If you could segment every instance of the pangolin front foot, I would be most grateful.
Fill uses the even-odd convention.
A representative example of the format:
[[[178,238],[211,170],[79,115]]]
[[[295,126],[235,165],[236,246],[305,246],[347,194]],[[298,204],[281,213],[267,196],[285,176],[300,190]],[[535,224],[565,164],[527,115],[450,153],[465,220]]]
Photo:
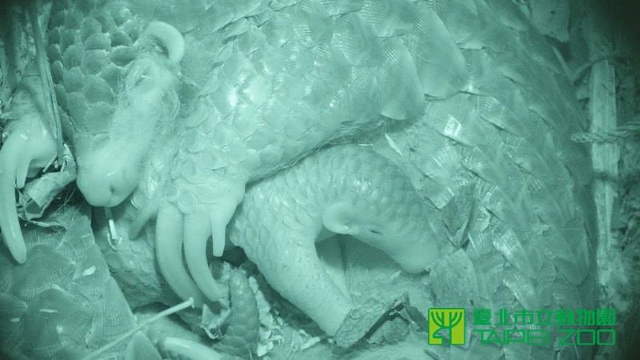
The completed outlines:
[[[25,79],[23,84],[16,94],[12,103],[11,112],[16,118],[5,131],[7,136],[0,150],[0,227],[4,241],[12,256],[19,264],[26,261],[27,252],[17,215],[16,206],[15,190],[23,188],[29,175],[51,163],[56,156],[56,145],[53,137],[45,125],[42,110],[42,104],[38,104],[42,96],[42,91],[38,90],[39,82],[39,77],[30,77]]]
[[[197,300],[205,299],[211,302],[226,303],[228,292],[226,288],[214,279],[209,268],[207,249],[209,239],[213,238],[213,255],[217,257],[221,256],[225,248],[226,228],[244,194],[244,182],[229,184],[220,183],[203,185],[185,182],[177,182],[173,195],[169,195],[167,201],[161,208],[157,222],[156,247],[160,270],[171,287],[182,298],[192,297]]]

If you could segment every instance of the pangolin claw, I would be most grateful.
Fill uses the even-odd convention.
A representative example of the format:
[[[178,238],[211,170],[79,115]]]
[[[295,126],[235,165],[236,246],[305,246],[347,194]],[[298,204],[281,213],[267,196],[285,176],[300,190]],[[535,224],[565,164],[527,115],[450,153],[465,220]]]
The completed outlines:
[[[158,214],[156,225],[156,244],[155,249],[160,271],[167,282],[177,295],[183,299],[193,298],[195,306],[201,306],[204,300],[204,296],[192,279],[187,271],[184,263],[182,254],[183,238],[183,217],[177,208],[170,204],[161,207]]]
[[[38,103],[41,98],[41,90],[38,90],[39,82],[37,77],[27,77],[15,95],[11,110],[17,119],[8,126],[6,139],[0,150],[0,229],[3,235],[4,241],[14,259],[19,263],[24,263],[26,259],[26,248],[17,215],[16,206],[15,190],[24,187],[27,177],[36,170],[40,169],[51,163],[56,156],[56,144],[50,132],[44,124],[42,117],[42,107]]]

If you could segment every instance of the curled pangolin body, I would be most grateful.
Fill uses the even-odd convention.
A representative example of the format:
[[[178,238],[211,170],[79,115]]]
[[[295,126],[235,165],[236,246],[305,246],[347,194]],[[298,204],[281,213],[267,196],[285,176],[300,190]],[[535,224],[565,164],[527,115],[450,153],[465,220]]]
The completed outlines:
[[[421,56],[422,24],[431,12],[426,6],[417,6],[399,20],[381,27],[378,22],[385,11],[372,2],[356,4],[350,9],[338,9],[316,0],[283,7],[268,1],[239,1],[238,5],[252,3],[244,18],[208,36],[207,40],[218,46],[213,50],[194,48],[193,57],[211,51],[212,70],[202,83],[195,107],[178,132],[181,141],[172,176],[176,181],[175,197],[180,208],[189,212],[196,200],[213,202],[219,195],[214,189],[229,187],[228,183],[241,184],[257,180],[282,169],[319,147],[337,138],[361,133],[379,126],[386,120],[415,120],[424,113],[424,96],[427,80],[421,75],[423,69],[430,66]],[[223,15],[227,9],[221,4],[219,11]],[[407,9],[408,2],[398,6]],[[188,49],[185,58],[191,56]]]
[[[303,219],[317,218],[325,208],[336,202],[349,202],[354,208],[365,209],[371,217],[377,219],[384,218],[390,223],[398,222],[397,232],[406,225],[418,226],[418,219],[427,219],[430,209],[425,201],[419,196],[408,178],[400,168],[385,158],[371,150],[354,145],[344,145],[321,150],[282,172],[256,184],[248,189],[243,204],[236,215],[233,230],[229,235],[233,242],[254,241],[249,231],[255,230],[259,223],[278,224],[275,217],[282,213],[296,214],[296,218],[290,220],[298,222]]]
[[[254,261],[271,286],[315,320],[326,333],[333,335],[351,308],[350,300],[327,275],[316,253],[315,243],[324,226],[334,232],[352,235],[362,241],[382,250],[406,270],[413,272],[424,270],[438,258],[445,231],[433,229],[441,223],[437,212],[420,197],[401,169],[377,153],[357,146],[350,145],[330,148],[311,155],[292,168],[288,169],[249,188],[243,202],[231,223],[230,241],[243,248],[250,260]]]

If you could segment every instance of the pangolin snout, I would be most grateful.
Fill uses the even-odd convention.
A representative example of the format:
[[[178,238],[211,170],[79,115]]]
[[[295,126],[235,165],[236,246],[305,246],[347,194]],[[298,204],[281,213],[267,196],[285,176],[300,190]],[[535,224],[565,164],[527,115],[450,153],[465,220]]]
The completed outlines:
[[[92,153],[79,159],[77,182],[77,186],[85,198],[92,206],[101,207],[112,207],[118,205],[123,201],[134,191],[138,184],[140,176],[140,170],[128,159],[122,159],[115,153],[107,149],[103,149]]]

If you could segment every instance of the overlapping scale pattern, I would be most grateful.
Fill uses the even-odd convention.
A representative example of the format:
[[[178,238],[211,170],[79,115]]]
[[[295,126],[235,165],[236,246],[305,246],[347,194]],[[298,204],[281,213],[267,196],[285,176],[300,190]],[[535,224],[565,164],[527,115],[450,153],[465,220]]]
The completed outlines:
[[[320,146],[341,137],[351,136],[379,127],[389,121],[417,121],[425,113],[425,95],[434,97],[448,96],[466,86],[468,77],[462,55],[441,24],[427,26],[438,16],[428,7],[406,2],[341,2],[341,1],[262,2],[246,1],[231,8],[211,6],[218,10],[226,25],[202,23],[187,43],[216,45],[201,51],[187,51],[184,75],[196,82],[200,89],[198,98],[193,102],[196,110],[187,119],[185,128],[179,134],[189,145],[181,148],[175,164],[195,163],[177,177],[184,184],[202,185],[208,180],[228,177],[255,181],[292,163]],[[178,185],[178,201],[195,197],[187,193],[191,185]],[[424,43],[426,36],[436,32],[437,40]],[[201,68],[205,62],[213,69],[203,75]],[[210,186],[215,188],[220,180],[209,180]],[[441,70],[446,61],[448,71]],[[436,80],[430,74],[440,74]]]
[[[94,134],[108,131],[110,117],[114,112],[119,93],[122,89],[125,68],[135,57],[137,51],[134,44],[142,29],[139,19],[135,17],[123,1],[88,0],[84,1],[61,0],[52,2],[52,11],[49,23],[47,52],[50,62],[57,99],[64,110],[69,114],[71,123],[66,126],[67,130]]]

